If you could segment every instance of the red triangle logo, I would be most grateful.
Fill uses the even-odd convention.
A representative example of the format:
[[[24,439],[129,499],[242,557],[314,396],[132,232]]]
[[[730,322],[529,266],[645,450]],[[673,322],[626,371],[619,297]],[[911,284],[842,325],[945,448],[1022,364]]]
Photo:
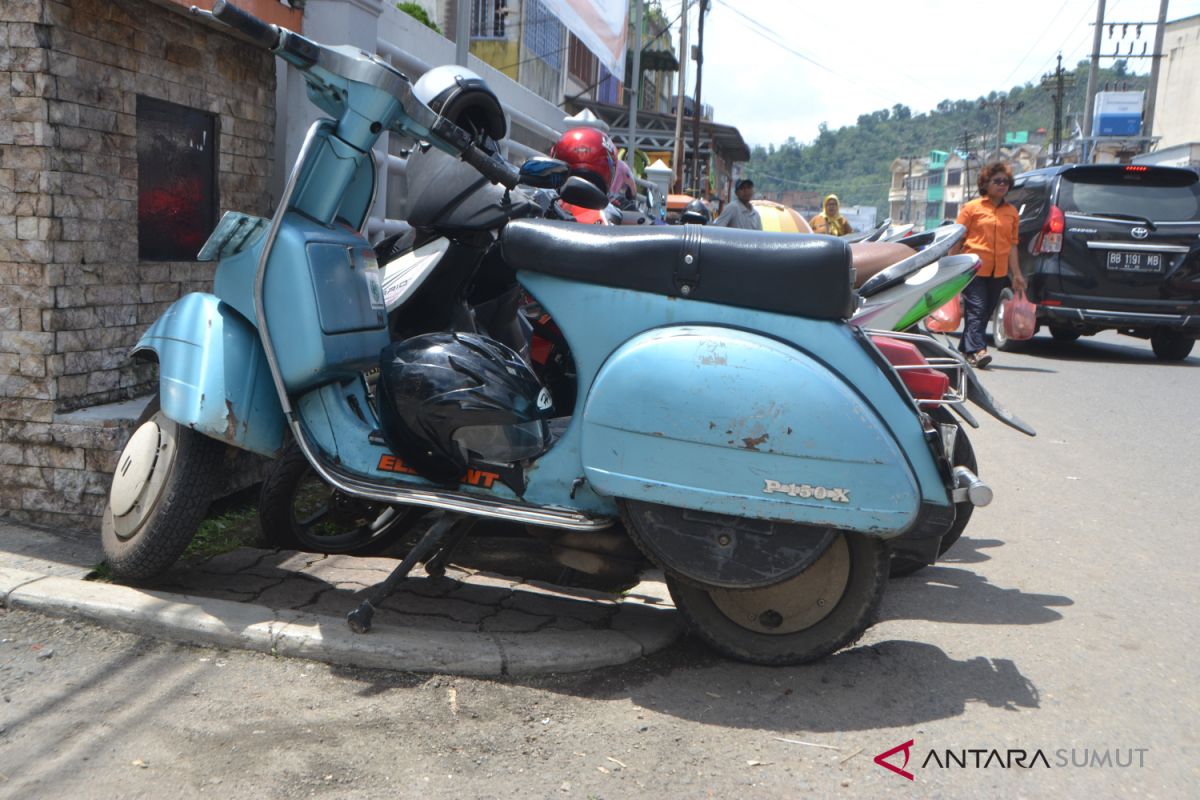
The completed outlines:
[[[876,764],[894,772],[911,781],[914,781],[914,775],[903,768],[909,763],[911,749],[914,744],[914,740],[910,740],[875,756],[874,761]],[[893,764],[886,761],[886,759],[901,751],[904,753],[904,761],[902,766],[898,767]]]

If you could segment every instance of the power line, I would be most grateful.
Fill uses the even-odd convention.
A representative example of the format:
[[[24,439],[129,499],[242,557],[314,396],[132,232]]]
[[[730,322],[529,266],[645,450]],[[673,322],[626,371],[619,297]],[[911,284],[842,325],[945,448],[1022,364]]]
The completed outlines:
[[[759,178],[767,179],[781,183],[791,184],[803,188],[823,189],[832,186],[836,187],[841,186],[849,188],[866,190],[890,187],[891,181],[874,183],[856,184],[851,188],[852,178],[835,179],[819,182],[806,182],[774,175],[749,166],[747,169],[747,173]]]
[[[834,70],[803,53],[783,43],[777,39],[774,31],[746,14],[730,5],[722,0],[715,0],[722,6],[752,25],[756,33],[782,49],[838,77],[844,77]]]
[[[754,19],[724,0],[713,0],[740,17],[751,26],[748,30],[787,52],[837,77],[845,79],[890,104],[903,104],[894,97],[878,92],[871,83],[862,81],[850,74],[839,72],[781,41],[775,31],[768,26]],[[931,91],[934,90],[913,77],[891,67],[892,72],[905,78],[916,85]]]
[[[1058,11],[1043,28],[1041,33],[1007,77],[1003,81],[1004,86],[1011,86],[1010,82],[1016,73],[1053,27],[1054,23],[1066,8],[1070,0],[1064,0]]]

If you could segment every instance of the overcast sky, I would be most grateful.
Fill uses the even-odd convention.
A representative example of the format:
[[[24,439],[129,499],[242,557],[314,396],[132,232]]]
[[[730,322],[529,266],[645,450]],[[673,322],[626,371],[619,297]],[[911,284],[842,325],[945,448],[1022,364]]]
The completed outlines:
[[[701,101],[714,107],[717,122],[737,126],[749,144],[781,143],[791,136],[804,143],[816,138],[822,120],[832,128],[855,123],[858,115],[902,103],[917,113],[930,110],[943,99],[970,99],[1039,79],[1054,68],[1056,55],[1061,51],[1065,68],[1090,55],[1097,5],[1090,0],[1008,0],[1000,4],[958,0],[926,0],[910,3],[894,0],[843,0],[823,3],[789,0],[711,0],[705,23],[705,63]],[[1160,0],[1107,0],[1105,22],[1154,22],[1158,18]],[[1170,0],[1167,21],[1200,13],[1200,0]],[[1134,53],[1153,49],[1154,25],[1147,25],[1137,40],[1131,27],[1121,52],[1135,42]],[[691,0],[689,44],[696,44],[697,0]],[[669,19],[677,20],[682,0],[661,0]],[[1148,74],[1151,59],[1130,60],[1132,71]],[[1103,50],[1109,53],[1122,36],[1119,28],[1111,41],[1105,29]],[[689,65],[687,93],[694,91],[694,63]]]

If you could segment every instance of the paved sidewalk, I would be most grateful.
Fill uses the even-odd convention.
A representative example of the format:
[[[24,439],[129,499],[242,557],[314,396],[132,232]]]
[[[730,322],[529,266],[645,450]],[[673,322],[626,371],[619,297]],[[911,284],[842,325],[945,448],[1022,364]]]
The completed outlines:
[[[625,663],[668,646],[680,633],[680,624],[660,576],[651,575],[622,596],[514,579],[452,566],[444,579],[429,579],[419,568],[376,613],[371,633],[352,634],[344,618],[363,598],[362,591],[384,579],[398,562],[389,558],[361,558],[245,548],[197,563],[174,568],[153,590],[85,580],[102,558],[98,538],[41,530],[0,520],[0,604],[87,621],[176,641],[241,648],[353,666],[488,676],[577,671]]]

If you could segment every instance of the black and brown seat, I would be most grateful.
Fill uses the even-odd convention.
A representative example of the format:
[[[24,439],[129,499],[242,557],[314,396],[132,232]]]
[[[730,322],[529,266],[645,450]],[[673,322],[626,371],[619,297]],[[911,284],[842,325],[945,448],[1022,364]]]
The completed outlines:
[[[502,235],[503,258],[512,268],[543,273],[575,281],[772,312],[822,319],[847,319],[855,312],[858,302],[852,287],[850,246],[836,237],[772,233],[692,225],[643,228],[592,226],[541,220],[520,220],[507,225]]]

